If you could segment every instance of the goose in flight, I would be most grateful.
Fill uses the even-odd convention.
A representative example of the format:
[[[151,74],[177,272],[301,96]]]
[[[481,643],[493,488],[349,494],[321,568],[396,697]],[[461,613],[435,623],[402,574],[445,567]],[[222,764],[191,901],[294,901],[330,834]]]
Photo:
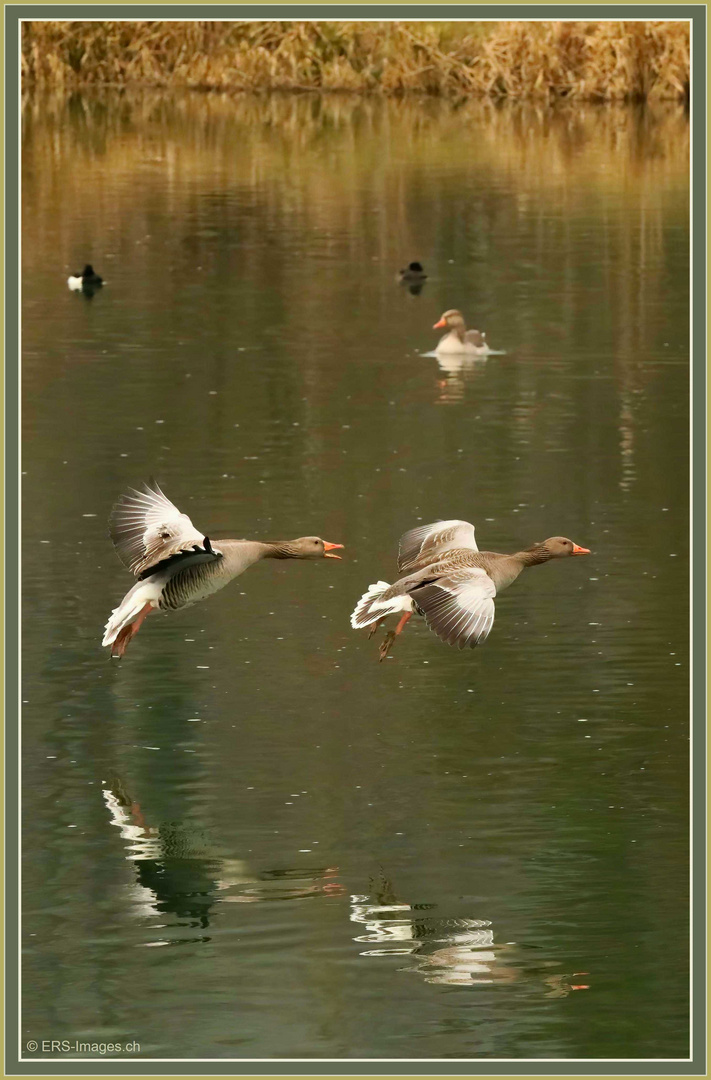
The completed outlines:
[[[195,528],[189,517],[178,509],[154,482],[140,491],[133,489],[119,498],[110,516],[110,536],[120,559],[138,580],[113,611],[106,625],[102,646],[111,646],[111,655],[121,657],[151,611],[177,609],[204,599],[222,588],[256,562],[266,559],[299,559],[340,558],[333,550],[344,547],[312,536],[285,541],[221,540],[213,545],[209,538]]]
[[[564,537],[556,536],[512,554],[478,551],[474,526],[466,521],[448,520],[425,525],[406,532],[399,541],[398,570],[402,576],[392,586],[382,580],[370,586],[350,616],[353,629],[370,628],[370,637],[390,615],[401,615],[396,628],[388,633],[380,647],[380,660],[385,659],[395,639],[415,612],[425,617],[426,625],[444,641],[461,649],[474,647],[485,640],[493,625],[495,612],[494,597],[514,582],[524,568],[567,556],[590,554],[589,550]]]

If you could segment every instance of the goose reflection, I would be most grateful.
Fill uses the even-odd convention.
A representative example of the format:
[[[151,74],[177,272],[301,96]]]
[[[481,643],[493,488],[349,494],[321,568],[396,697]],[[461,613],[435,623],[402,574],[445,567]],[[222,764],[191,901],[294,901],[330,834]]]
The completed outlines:
[[[354,938],[357,943],[372,946],[362,951],[361,956],[409,955],[415,957],[413,965],[401,970],[419,973],[428,983],[468,986],[498,982],[510,982],[517,978],[518,969],[502,962],[514,947],[514,943],[496,945],[490,920],[471,918],[446,918],[426,913],[434,909],[434,904],[412,904],[398,901],[388,879],[381,878],[378,884],[371,882],[373,896],[351,896],[351,920],[364,926],[367,932]]]
[[[148,823],[139,804],[133,800],[120,780],[114,779],[101,790],[113,825],[118,828],[126,846],[126,859],[134,865],[135,877],[131,897],[136,915],[144,917],[174,915],[179,921],[170,925],[202,930],[209,927],[219,905],[227,903],[248,903],[299,899],[343,893],[344,889],[335,879],[339,872],[337,867],[283,868],[256,872],[244,859],[220,857],[209,850],[209,845],[201,843],[199,832],[183,824],[168,823],[157,826]],[[175,944],[196,938],[182,936],[169,942],[165,940],[151,944]],[[162,922],[153,928],[165,929],[169,924]]]
[[[178,917],[179,925],[202,929],[209,928],[212,910],[218,899],[221,875],[227,872],[230,877],[240,880],[250,876],[245,864],[235,859],[227,871],[223,860],[212,858],[200,850],[199,839],[182,824],[166,824],[156,827],[148,823],[139,804],[130,797],[120,780],[116,779],[101,791],[111,817],[111,824],[118,828],[126,845],[126,859],[133,864],[136,878],[131,897],[137,914],[142,916],[171,915]]]
[[[487,365],[487,358],[483,356],[479,357],[456,354],[437,353],[436,357],[440,372],[443,378],[438,379],[437,384],[439,391],[436,400],[437,404],[457,404],[464,400],[467,389],[481,377]]]
[[[381,875],[377,882],[370,879],[370,895],[352,895],[350,920],[366,929],[353,939],[360,945],[368,945],[359,954],[365,957],[376,957],[404,955],[412,958],[411,962],[399,970],[420,975],[426,983],[464,987],[504,985],[526,978],[538,983],[546,997],[563,997],[574,991],[590,989],[587,972],[549,974],[550,969],[560,966],[560,961],[550,958],[524,961],[524,951],[514,942],[496,943],[491,920],[486,919],[443,917],[434,914],[435,904],[411,904],[398,899],[389,880]]]

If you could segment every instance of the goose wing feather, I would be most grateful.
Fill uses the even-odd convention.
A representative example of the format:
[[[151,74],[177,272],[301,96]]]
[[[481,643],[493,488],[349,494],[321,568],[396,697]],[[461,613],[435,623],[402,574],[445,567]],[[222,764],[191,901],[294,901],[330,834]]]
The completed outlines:
[[[448,550],[466,548],[476,552],[475,530],[473,525],[465,521],[457,520],[442,520],[407,531],[399,540],[398,570],[401,574],[410,572],[417,567],[426,565]]]
[[[473,648],[486,639],[494,623],[495,612],[494,597],[497,591],[493,582],[484,569],[468,569],[449,573],[433,582],[427,582],[411,591],[412,599],[425,618],[427,626],[442,640],[461,649],[468,647]]]
[[[110,536],[120,559],[137,578],[145,576],[147,571],[166,560],[199,550],[203,557],[202,561],[222,558],[222,552],[211,546],[204,534],[196,530],[189,517],[180,511],[163,493],[156,482],[152,481],[151,485],[143,484],[143,492],[133,489],[119,498],[112,511],[109,524]]]

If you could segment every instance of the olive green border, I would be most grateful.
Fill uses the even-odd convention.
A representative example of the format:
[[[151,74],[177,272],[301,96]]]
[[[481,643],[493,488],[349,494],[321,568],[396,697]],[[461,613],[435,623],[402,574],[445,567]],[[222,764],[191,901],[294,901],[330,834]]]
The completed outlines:
[[[117,1076],[287,1076],[523,1076],[705,1076],[706,1019],[706,682],[706,343],[706,206],[707,4],[651,3],[646,0],[629,0],[624,4],[583,3],[543,4],[530,0],[511,5],[453,3],[433,4],[427,0],[396,0],[384,5],[343,3],[307,4],[292,0],[279,4],[222,5],[208,2],[178,3],[173,0],[155,0],[150,4],[73,3],[50,0],[43,4],[3,4],[5,16],[2,27],[5,62],[5,217],[1,227],[6,244],[4,269],[5,337],[5,380],[2,395],[5,416],[3,525],[11,532],[6,547],[4,579],[0,588],[5,604],[4,640],[5,714],[5,882],[6,1000],[5,1021],[5,1076]],[[471,1061],[372,1060],[284,1061],[167,1060],[19,1061],[17,1054],[18,1006],[17,998],[18,716],[18,618],[19,544],[14,543],[18,511],[18,363],[19,341],[18,298],[18,113],[19,79],[17,47],[19,20],[27,18],[143,18],[180,17],[243,18],[400,18],[406,16],[431,19],[610,18],[690,19],[693,27],[692,62],[693,225],[692,419],[693,427],[692,533],[693,647],[692,663],[693,799],[693,1055],[691,1060]]]

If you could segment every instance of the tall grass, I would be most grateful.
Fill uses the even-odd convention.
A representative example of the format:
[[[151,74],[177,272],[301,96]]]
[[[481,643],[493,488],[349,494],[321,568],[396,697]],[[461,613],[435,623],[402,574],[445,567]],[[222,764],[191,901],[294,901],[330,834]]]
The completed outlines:
[[[688,22],[361,22],[296,21],[248,22],[119,22],[24,22],[22,29],[22,69],[24,81],[68,88],[93,84],[130,85],[227,91],[328,90],[398,94],[413,92],[454,96],[477,95],[497,98],[574,99],[593,101],[634,101],[688,98],[690,61]]]

